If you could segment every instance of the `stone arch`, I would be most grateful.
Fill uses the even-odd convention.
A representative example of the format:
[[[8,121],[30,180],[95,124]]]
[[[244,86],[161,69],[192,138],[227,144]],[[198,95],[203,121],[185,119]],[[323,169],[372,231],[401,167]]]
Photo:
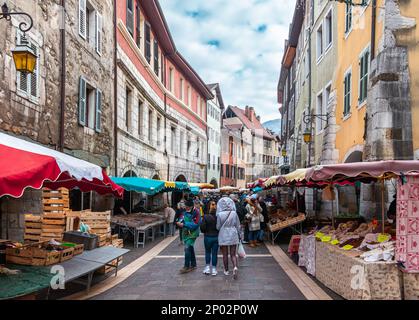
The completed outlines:
[[[176,191],[172,192],[172,206],[174,207],[178,206],[177,205],[183,197],[184,193],[183,192],[179,192]],[[174,180],[174,181],[179,182],[187,182],[185,175],[181,174],[179,174]]]
[[[362,159],[364,149],[363,145],[356,145],[352,147],[346,152],[346,153],[343,159],[343,163],[360,162],[364,161],[363,160],[363,157]]]

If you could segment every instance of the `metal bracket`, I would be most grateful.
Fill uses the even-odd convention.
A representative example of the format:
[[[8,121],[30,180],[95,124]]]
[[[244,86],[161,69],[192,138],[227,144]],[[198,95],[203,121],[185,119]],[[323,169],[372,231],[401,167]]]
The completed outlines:
[[[303,120],[305,124],[309,124],[311,123],[313,118],[318,118],[322,120],[323,121],[328,122],[328,120],[330,117],[330,113],[326,113],[328,114],[309,114],[304,116]]]
[[[4,3],[1,8],[0,19],[5,19],[6,21],[10,21],[12,15],[23,15],[29,18],[30,22],[28,24],[26,21],[22,21],[19,25],[19,28],[24,34],[30,30],[33,26],[33,20],[31,16],[27,13],[23,12],[9,12],[9,9],[6,3]]]

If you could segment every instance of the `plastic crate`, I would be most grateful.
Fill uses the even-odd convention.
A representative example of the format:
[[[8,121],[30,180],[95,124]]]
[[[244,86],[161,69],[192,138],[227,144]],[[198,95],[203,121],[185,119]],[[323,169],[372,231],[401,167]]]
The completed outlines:
[[[79,232],[80,231],[69,231],[64,233],[63,240],[65,242],[69,242],[79,244],[83,244],[84,246],[84,250],[92,250],[98,247],[99,240],[97,235]]]

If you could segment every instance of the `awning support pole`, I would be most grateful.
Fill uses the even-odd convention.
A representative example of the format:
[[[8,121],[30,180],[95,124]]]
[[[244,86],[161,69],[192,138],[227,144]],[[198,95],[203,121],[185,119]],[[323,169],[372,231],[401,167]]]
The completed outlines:
[[[384,235],[385,225],[384,227],[385,214],[384,191],[385,186],[384,183],[384,178],[382,178],[381,181],[381,203],[382,201],[381,206],[382,211],[381,214],[382,228],[382,232]]]

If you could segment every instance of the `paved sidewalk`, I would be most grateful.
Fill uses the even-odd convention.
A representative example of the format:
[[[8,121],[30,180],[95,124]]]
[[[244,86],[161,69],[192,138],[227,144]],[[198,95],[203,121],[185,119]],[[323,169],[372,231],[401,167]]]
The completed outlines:
[[[287,299],[291,300],[306,299],[303,294],[275,260],[264,245],[254,249],[245,246],[246,252],[249,256],[245,259],[239,261],[239,277],[236,281],[230,276],[225,276],[222,272],[222,260],[220,256],[218,263],[219,274],[215,277],[202,275],[202,271],[205,264],[204,256],[203,235],[197,241],[195,245],[198,265],[198,269],[188,274],[179,274],[179,270],[183,265],[183,246],[179,246],[179,239],[175,240],[165,249],[126,279],[107,291],[92,298],[101,300],[106,299],[114,300],[123,299],[135,300],[142,299],[163,299],[182,300],[195,299],[218,300],[238,299],[242,300],[251,299],[264,299],[268,300]]]

